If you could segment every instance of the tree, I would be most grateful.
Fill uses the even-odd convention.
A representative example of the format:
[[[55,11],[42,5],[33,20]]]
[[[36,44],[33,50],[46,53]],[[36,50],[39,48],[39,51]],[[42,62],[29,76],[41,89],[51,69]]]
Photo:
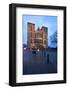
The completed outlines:
[[[56,48],[57,46],[57,32],[56,30],[53,34],[53,35],[50,36],[51,45]]]

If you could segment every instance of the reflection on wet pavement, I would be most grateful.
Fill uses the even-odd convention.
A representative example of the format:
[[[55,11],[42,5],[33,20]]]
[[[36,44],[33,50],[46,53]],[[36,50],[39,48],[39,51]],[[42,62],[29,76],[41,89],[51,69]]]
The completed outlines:
[[[36,53],[33,53],[32,50],[24,50],[23,55],[23,73],[24,75],[33,74],[44,74],[53,73],[57,73],[57,50],[56,49],[52,50],[53,49],[49,50],[44,50],[36,51]]]

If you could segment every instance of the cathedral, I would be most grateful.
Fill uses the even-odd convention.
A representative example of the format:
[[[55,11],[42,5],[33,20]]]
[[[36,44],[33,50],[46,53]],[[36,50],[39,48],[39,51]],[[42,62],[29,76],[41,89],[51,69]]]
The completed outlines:
[[[30,22],[28,22],[27,25],[27,47],[30,49],[41,49],[48,48],[48,28],[44,26],[43,25],[40,29],[39,26],[36,30],[35,28],[35,24],[34,24]]]

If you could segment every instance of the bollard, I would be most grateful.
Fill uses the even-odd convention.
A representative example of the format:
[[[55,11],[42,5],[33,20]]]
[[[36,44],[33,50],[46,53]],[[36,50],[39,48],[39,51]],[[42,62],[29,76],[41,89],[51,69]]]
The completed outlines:
[[[48,65],[50,62],[49,58],[49,54],[47,54],[47,61]]]

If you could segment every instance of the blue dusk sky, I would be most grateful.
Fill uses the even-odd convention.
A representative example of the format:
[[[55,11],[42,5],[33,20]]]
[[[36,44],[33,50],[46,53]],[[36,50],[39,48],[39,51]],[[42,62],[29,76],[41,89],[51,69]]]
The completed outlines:
[[[23,38],[23,43],[26,44],[27,44],[27,23],[30,22],[35,24],[35,31],[38,27],[41,28],[43,26],[48,27],[48,46],[51,46],[50,40],[50,36],[54,34],[53,33],[57,30],[57,16],[42,16],[38,15],[40,16],[27,15],[23,15],[22,18],[22,24],[23,36],[22,34]]]

